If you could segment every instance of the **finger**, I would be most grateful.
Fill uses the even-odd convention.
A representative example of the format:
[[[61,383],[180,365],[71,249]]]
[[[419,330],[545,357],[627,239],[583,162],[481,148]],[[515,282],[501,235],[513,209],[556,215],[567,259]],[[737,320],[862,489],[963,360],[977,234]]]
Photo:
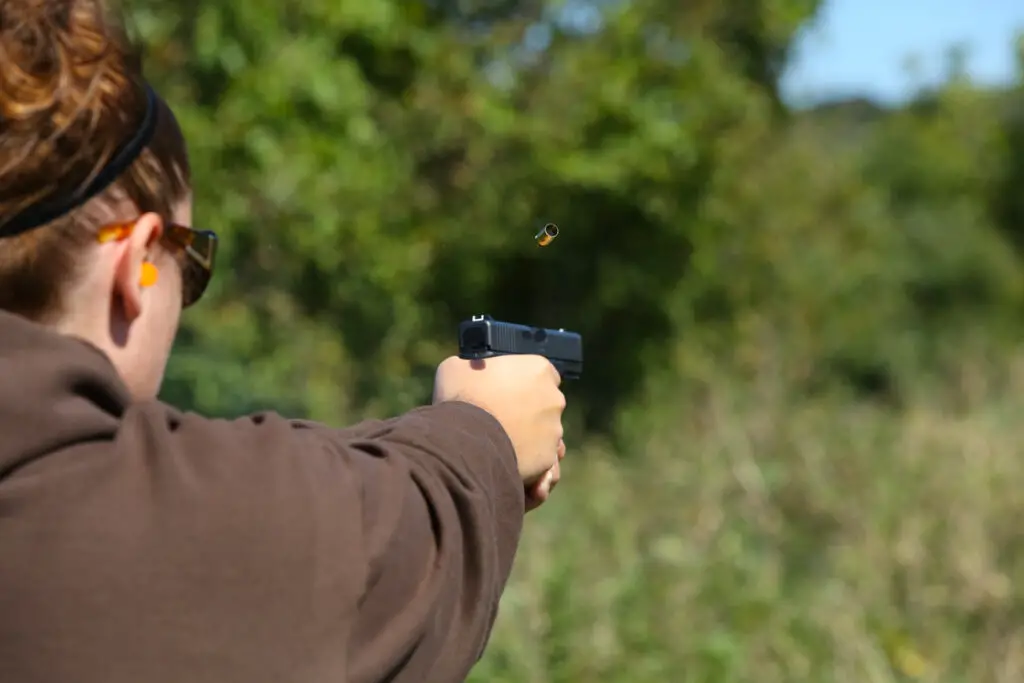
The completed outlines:
[[[526,511],[532,511],[544,504],[547,500],[549,495],[549,490],[535,487],[531,490],[528,490],[526,494]]]
[[[548,492],[554,489],[559,482],[561,477],[560,466],[558,463],[549,470]]]
[[[551,361],[545,358],[548,369],[556,385],[556,386],[560,386],[562,382],[562,377],[557,368]]]
[[[545,496],[550,489],[551,482],[554,475],[553,473],[554,467],[548,470],[542,477],[540,481],[534,486],[534,491]]]
[[[527,511],[533,510],[541,505],[548,500],[552,488],[556,477],[555,468],[551,469],[537,482],[526,489],[526,507]]]

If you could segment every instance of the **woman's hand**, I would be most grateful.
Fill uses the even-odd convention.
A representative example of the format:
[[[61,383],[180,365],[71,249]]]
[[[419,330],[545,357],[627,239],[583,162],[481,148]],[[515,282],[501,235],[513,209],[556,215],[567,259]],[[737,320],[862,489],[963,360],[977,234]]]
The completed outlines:
[[[560,478],[560,462],[564,458],[566,450],[564,440],[560,440],[558,448],[558,462],[540,477],[541,478],[526,488],[526,511],[528,512],[536,509],[546,502],[549,497],[551,492],[559,482]]]

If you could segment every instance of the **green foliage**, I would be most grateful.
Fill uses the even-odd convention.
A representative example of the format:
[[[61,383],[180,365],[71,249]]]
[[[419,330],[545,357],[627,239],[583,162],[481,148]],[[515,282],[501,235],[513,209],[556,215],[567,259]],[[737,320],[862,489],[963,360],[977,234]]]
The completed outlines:
[[[664,681],[789,683],[930,682],[952,683],[1018,681],[1024,673],[1024,551],[1019,526],[1024,463],[1019,454],[1022,381],[1019,357],[996,366],[963,366],[963,388],[932,395],[914,394],[914,408],[900,414],[836,396],[807,398],[778,385],[770,367],[756,384],[719,373],[712,391],[674,395],[679,404],[648,425],[652,432],[632,442],[644,466],[627,469],[603,448],[591,448],[567,458],[566,484],[531,524],[488,652],[470,680],[481,683],[660,683]]]
[[[790,0],[765,3],[762,18],[742,26],[729,7],[705,2],[684,9],[667,2],[637,3],[604,11],[597,31],[555,20],[557,7],[519,7],[470,30],[450,12],[445,20],[408,3],[349,2],[206,4],[185,15],[167,3],[151,2],[138,8],[138,26],[152,45],[151,76],[175,104],[191,140],[197,179],[197,220],[224,233],[226,277],[218,278],[209,304],[189,318],[184,354],[197,358],[244,357],[251,362],[243,377],[227,363],[208,363],[201,374],[180,366],[168,383],[168,396],[209,411],[224,412],[273,398],[276,404],[324,419],[348,408],[359,413],[399,410],[426,396],[436,359],[452,348],[457,320],[483,310],[506,319],[574,327],[586,335],[591,363],[575,404],[592,430],[611,423],[616,409],[642,385],[645,363],[668,349],[668,341],[679,332],[688,293],[705,283],[689,276],[691,258],[716,228],[700,218],[729,140],[762,137],[771,125],[774,93],[738,72],[762,53],[781,54],[811,6]],[[535,225],[548,219],[564,225],[558,248],[540,252],[530,240]],[[226,340],[220,326],[226,318],[248,331]]]
[[[1023,666],[1020,540],[1013,530],[1024,473],[1016,463],[1015,380],[1002,369],[1016,356],[1024,297],[1024,83],[1004,92],[978,90],[952,66],[949,84],[893,111],[858,99],[788,112],[777,95],[795,33],[816,15],[818,0],[579,3],[503,0],[311,0],[186,3],[138,0],[132,17],[149,46],[149,74],[180,115],[195,163],[196,223],[223,234],[224,255],[209,299],[188,314],[164,394],[172,402],[220,415],[269,407],[338,424],[401,411],[427,399],[436,362],[454,351],[456,323],[474,313],[583,332],[588,356],[585,378],[570,388],[572,458],[557,501],[533,519],[493,646],[475,676],[479,681],[886,681],[930,671],[944,681],[1016,680]],[[554,245],[540,250],[530,237],[547,220],[563,228]]]

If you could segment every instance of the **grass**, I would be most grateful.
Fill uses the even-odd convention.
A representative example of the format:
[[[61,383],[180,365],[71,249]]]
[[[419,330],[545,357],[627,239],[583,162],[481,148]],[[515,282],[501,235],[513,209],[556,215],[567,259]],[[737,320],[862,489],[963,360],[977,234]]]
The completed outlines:
[[[922,391],[910,407],[898,412],[835,397],[812,400],[738,383],[721,383],[711,396],[649,411],[647,436],[635,439],[637,451],[621,458],[596,445],[569,454],[564,482],[551,503],[532,517],[489,649],[471,680],[480,683],[638,683],[655,682],[858,683],[878,681],[1013,682],[1024,680],[1024,457],[1024,374],[1018,365],[1009,371],[966,373],[941,391]]]

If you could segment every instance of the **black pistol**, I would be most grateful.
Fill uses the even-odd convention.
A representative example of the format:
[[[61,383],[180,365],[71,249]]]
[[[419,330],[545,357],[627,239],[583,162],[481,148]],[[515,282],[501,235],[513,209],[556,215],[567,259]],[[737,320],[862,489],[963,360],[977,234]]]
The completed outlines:
[[[478,315],[459,324],[459,357],[472,360],[511,354],[527,354],[544,356],[555,366],[563,379],[577,379],[581,376],[583,367],[582,338],[580,334],[562,329],[548,329],[496,321],[488,315]]]

